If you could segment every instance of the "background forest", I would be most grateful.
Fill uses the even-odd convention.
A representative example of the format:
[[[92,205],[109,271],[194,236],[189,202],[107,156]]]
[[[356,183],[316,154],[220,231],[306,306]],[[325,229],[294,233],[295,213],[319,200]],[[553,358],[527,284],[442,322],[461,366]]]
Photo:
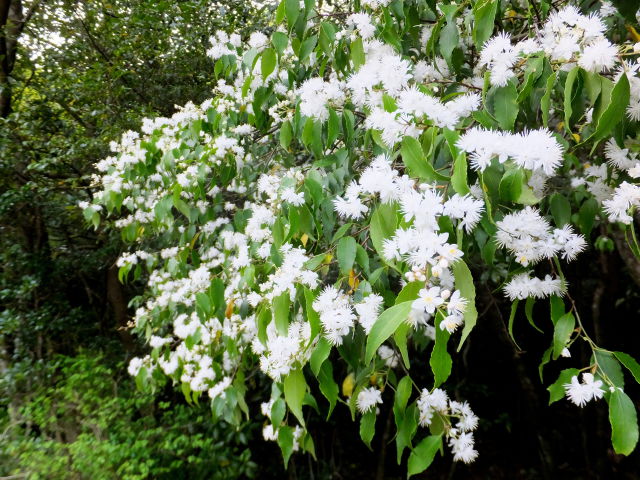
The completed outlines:
[[[404,470],[395,463],[391,410],[388,406],[381,412],[383,434],[375,438],[371,452],[359,439],[357,424],[351,422],[347,410],[338,408],[330,422],[309,425],[316,442],[317,462],[301,454],[293,457],[286,474],[277,444],[262,441],[261,397],[247,400],[256,420],[239,431],[223,422],[213,422],[208,403],[188,404],[181,392],[169,386],[153,395],[137,391],[134,379],[127,374],[126,363],[145,348],[129,331],[129,300],[138,293],[143,283],[120,284],[115,261],[123,249],[117,233],[88,229],[77,202],[91,200],[90,178],[94,162],[108,155],[109,143],[128,129],[137,129],[143,117],[173,114],[177,105],[208,99],[216,82],[212,60],[206,56],[210,36],[219,28],[245,36],[256,28],[269,34],[272,6],[239,1],[183,0],[34,0],[0,0],[0,306],[0,478],[84,479],[209,478],[404,478]],[[466,345],[450,383],[451,389],[473,394],[475,411],[483,419],[477,434],[483,453],[471,467],[436,461],[426,478],[639,478],[640,453],[624,457],[613,454],[606,411],[590,404],[580,411],[563,400],[547,407],[548,393],[538,377],[538,353],[547,346],[525,320],[516,323],[514,333],[522,350],[518,349],[507,333],[507,319],[500,314],[508,303],[486,285],[477,284],[479,323]],[[597,342],[639,356],[640,264],[621,237],[603,238],[606,248],[589,251],[566,271]],[[640,399],[640,389],[629,381],[629,396]],[[269,388],[254,377],[255,391]],[[552,379],[561,368],[554,366],[545,374]]]

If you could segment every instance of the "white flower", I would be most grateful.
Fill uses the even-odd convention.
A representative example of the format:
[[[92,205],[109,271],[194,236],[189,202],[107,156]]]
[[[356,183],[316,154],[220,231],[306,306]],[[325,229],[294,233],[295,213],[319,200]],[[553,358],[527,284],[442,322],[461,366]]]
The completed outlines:
[[[440,295],[440,287],[433,287],[429,288],[424,288],[419,291],[418,298],[412,303],[412,308],[417,309],[422,309],[428,313],[433,314],[438,307],[444,302]]]
[[[378,349],[377,352],[380,357],[385,363],[386,366],[390,368],[394,368],[398,366],[400,361],[399,356],[393,349],[385,345],[381,345]]]
[[[568,399],[576,405],[582,407],[587,403],[593,399],[601,399],[605,392],[602,388],[603,382],[600,380],[595,380],[593,374],[586,372],[582,374],[582,383],[579,382],[577,376],[573,376],[570,383],[563,385],[565,389]]]
[[[305,202],[304,192],[296,193],[293,188],[289,187],[284,189],[281,194],[282,200],[291,204],[295,206],[302,206]]]
[[[363,414],[368,412],[379,404],[383,403],[380,390],[374,387],[370,387],[360,391],[357,397],[356,404],[359,412]]]
[[[358,321],[363,327],[366,333],[369,334],[374,324],[378,318],[384,299],[379,295],[375,294],[371,294],[366,297],[358,304],[355,305],[355,309],[358,315]]]
[[[368,211],[368,207],[362,203],[359,197],[355,196],[347,196],[347,198],[337,197],[333,200],[335,210],[342,218],[358,220],[362,218]]]

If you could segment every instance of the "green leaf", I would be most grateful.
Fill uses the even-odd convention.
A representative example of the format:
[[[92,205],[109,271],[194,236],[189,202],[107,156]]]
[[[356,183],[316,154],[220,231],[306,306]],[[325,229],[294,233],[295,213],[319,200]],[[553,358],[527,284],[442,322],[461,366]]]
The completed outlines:
[[[454,18],[452,21],[448,21],[440,33],[440,40],[439,45],[442,56],[450,67],[452,66],[452,55],[455,48],[458,47],[459,41],[459,32]]]
[[[325,22],[321,22],[319,32],[320,30],[319,42],[322,49],[326,54],[331,55],[332,44],[335,39],[335,27],[331,23]]]
[[[280,56],[286,48],[288,44],[288,36],[283,32],[276,31],[272,35],[271,42]]]
[[[567,132],[571,133],[571,118],[573,114],[573,106],[575,99],[574,90],[578,91],[580,90],[574,87],[577,79],[579,79],[579,75],[581,71],[581,67],[574,67],[568,74],[565,82],[564,93],[564,113],[565,119],[564,121]]]
[[[308,323],[309,322],[311,329],[310,342],[317,336],[321,329],[321,325],[318,313],[313,309],[313,303],[315,299],[315,294],[305,286],[304,290],[305,304],[305,312]]]
[[[289,29],[292,29],[295,24],[298,17],[300,13],[300,5],[298,0],[283,0],[285,5],[284,9],[287,20],[287,22]]]
[[[394,412],[404,413],[409,399],[411,395],[413,386],[411,379],[407,374],[399,381],[396,390],[394,400]]]
[[[549,405],[565,397],[566,391],[563,385],[570,383],[573,377],[579,375],[580,371],[575,368],[569,368],[571,369],[566,369],[561,372],[557,380],[546,389],[549,391],[550,396],[549,401]]]
[[[525,304],[525,313],[528,321],[532,327],[541,333],[543,333],[543,332],[535,323],[533,317],[533,307],[535,302],[535,298],[533,297],[528,297]]]
[[[636,382],[640,383],[640,364],[631,356],[625,353],[621,352],[612,352],[615,356],[620,362],[626,368],[631,372]]]
[[[551,97],[558,73],[554,72],[548,77],[546,84],[545,92],[540,101],[540,106],[542,114],[544,128],[548,127],[549,110]]]
[[[455,192],[461,195],[467,195],[470,191],[468,184],[467,175],[467,166],[466,155],[463,151],[456,156],[454,164],[453,173],[451,179],[451,184]]]
[[[579,210],[577,222],[580,228],[580,229],[587,239],[589,239],[595,220],[596,216],[599,211],[599,206],[598,201],[594,198],[589,198],[582,204]]]
[[[441,435],[432,435],[425,438],[413,449],[408,461],[408,478],[424,471],[430,466],[434,459],[436,454],[442,447],[442,439]]]
[[[464,325],[457,351],[460,351],[461,348],[477,321],[478,313],[476,309],[475,301],[476,293],[472,275],[468,267],[464,261],[459,260],[453,264],[452,269],[455,281],[455,288],[460,291],[460,295],[468,301],[463,315]]]
[[[292,140],[293,136],[291,126],[289,121],[284,121],[280,129],[279,140],[282,147],[286,150],[288,150]]]
[[[565,313],[558,321],[555,325],[553,341],[553,354],[552,358],[555,360],[560,356],[562,351],[566,346],[575,327],[575,317],[570,313]]]
[[[338,137],[341,131],[341,124],[340,119],[337,114],[333,109],[329,109],[329,118],[327,128],[327,146],[330,148]]]
[[[396,298],[395,303],[396,305],[404,302],[416,300],[418,297],[419,292],[424,286],[424,282],[414,281],[415,282],[410,282],[405,285]]]
[[[318,342],[315,349],[312,353],[310,359],[310,365],[313,373],[317,377],[324,362],[328,357],[332,349],[332,345],[323,337],[321,337]]]
[[[298,55],[300,62],[304,62],[309,56],[312,52],[316,46],[317,42],[317,36],[313,35],[305,39],[300,48]]]
[[[399,326],[394,334],[394,340],[399,351],[400,351],[403,363],[407,369],[410,368],[410,364],[409,355],[407,347],[407,343],[409,331],[411,327],[408,323],[404,322]]]
[[[400,412],[394,410],[394,417],[397,429],[396,441],[397,459],[397,463],[400,464],[403,451],[407,447],[411,447],[411,442],[417,430],[418,424],[418,416],[415,401],[406,410],[403,414]]]
[[[439,324],[443,319],[442,315],[439,311],[436,316],[434,324],[435,328],[435,342],[430,359],[430,364],[434,377],[434,387],[437,387],[446,381],[450,374],[452,369],[452,360],[447,350],[447,343],[450,336],[450,333],[445,329],[440,328]]]
[[[275,428],[279,428],[285,416],[286,410],[286,406],[285,401],[281,398],[279,398],[273,403],[270,414],[270,418]]]
[[[448,178],[436,172],[425,156],[421,144],[414,138],[408,136],[403,138],[401,149],[401,154],[403,162],[409,171],[410,175],[430,182],[438,180],[448,180]]]
[[[369,364],[372,360],[377,350],[383,342],[387,340],[407,318],[410,311],[413,301],[407,301],[392,307],[384,311],[375,322],[371,330],[367,339],[365,358],[365,363]]]
[[[487,95],[488,104],[492,107],[492,112],[499,124],[500,128],[507,130],[513,130],[514,125],[518,114],[519,109],[517,101],[518,94],[515,82],[511,81],[505,87],[492,87]]]
[[[554,295],[550,297],[550,310],[552,323],[555,325],[558,321],[565,313],[565,308],[563,299],[558,296]]]
[[[499,184],[499,194],[501,199],[510,202],[516,202],[520,197],[525,179],[525,173],[521,168],[515,167],[507,169]]]
[[[525,73],[525,78],[522,89],[520,91],[516,100],[518,104],[522,103],[527,98],[528,98],[535,83],[542,74],[544,70],[544,58],[539,56],[540,57],[534,57],[529,59]]]
[[[384,259],[383,252],[383,244],[384,240],[393,236],[397,226],[397,219],[395,206],[387,204],[382,204],[376,208],[371,217],[370,224],[370,236],[374,247],[380,256]]]
[[[273,309],[275,322],[279,335],[284,336],[288,336],[290,301],[290,297],[288,291],[276,297],[273,301]]]
[[[475,2],[473,9],[474,23],[472,34],[473,40],[477,50],[480,51],[483,45],[491,36],[494,29],[494,23],[498,4],[498,0],[480,0]]]
[[[337,248],[337,258],[341,273],[344,274],[348,274],[352,268],[356,257],[357,243],[353,237],[344,237],[339,240]]]
[[[339,388],[333,377],[333,367],[331,362],[323,362],[318,375],[319,387],[321,392],[329,402],[330,406],[327,416],[327,420],[330,417],[338,398],[339,392]]]
[[[553,347],[552,345],[548,348],[547,348],[543,354],[541,361],[538,368],[540,381],[542,382],[544,381],[543,376],[543,372],[545,364],[546,366],[550,361],[553,348]]]
[[[307,388],[306,380],[301,369],[297,369],[291,371],[284,379],[284,392],[285,400],[291,411],[297,418],[301,425],[305,426],[305,423],[302,411],[302,405]]]
[[[286,426],[281,426],[278,431],[278,444],[280,447],[283,456],[285,467],[286,467],[293,451],[293,445],[294,441],[293,428]]]
[[[354,67],[356,71],[365,63],[365,55],[362,40],[359,36],[355,41],[351,42],[351,59],[353,63]]]
[[[629,103],[630,93],[630,86],[626,75],[622,75],[612,90],[610,102],[598,120],[598,124],[594,132],[585,142],[594,142],[594,147],[597,142],[608,136],[612,129],[624,118],[626,109]]]
[[[514,343],[518,349],[520,349],[513,335],[513,326],[516,313],[519,302],[518,298],[512,302],[510,314],[508,322],[508,331],[509,335]]]
[[[276,51],[272,48],[268,48],[263,51],[261,59],[261,73],[264,81],[275,69],[276,63]]]
[[[591,359],[597,361],[598,367],[598,375],[602,376],[602,374],[606,375],[611,382],[617,387],[624,387],[624,377],[621,365],[613,353],[601,350],[594,350],[594,358]]]
[[[616,453],[621,454],[628,455],[632,453],[638,441],[639,436],[636,409],[631,399],[623,391],[616,389],[609,397],[609,418],[612,430],[612,444]]]
[[[612,0],[613,4],[620,14],[629,22],[633,25],[637,22],[637,13],[640,8],[640,0]]]
[[[350,229],[353,225],[350,221],[337,229],[332,238],[331,243],[335,243],[336,242],[344,236]]]
[[[366,445],[371,449],[371,442],[375,434],[376,412],[375,408],[370,411],[366,413],[361,417],[359,430],[361,438]]]
[[[554,193],[550,199],[550,206],[551,212],[557,227],[561,227],[566,224],[570,223],[571,217],[571,205],[568,199],[563,195],[559,193]]]

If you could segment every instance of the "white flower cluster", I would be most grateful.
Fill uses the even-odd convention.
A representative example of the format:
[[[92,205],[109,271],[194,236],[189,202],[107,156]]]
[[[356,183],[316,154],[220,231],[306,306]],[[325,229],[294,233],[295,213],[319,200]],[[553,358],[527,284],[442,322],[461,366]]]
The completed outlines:
[[[419,425],[424,426],[430,426],[435,415],[439,416],[445,424],[445,434],[454,455],[454,460],[470,463],[476,459],[478,454],[474,447],[475,443],[472,432],[478,427],[478,418],[473,412],[467,402],[460,402],[450,399],[444,390],[437,388],[430,393],[427,389],[423,389],[417,402],[419,414]],[[452,419],[456,421],[455,425],[451,424]]]
[[[431,316],[435,314],[436,310],[440,310],[443,314],[443,319],[439,325],[442,330],[446,329],[449,333],[453,333],[463,322],[463,314],[467,304],[467,300],[463,298],[457,289],[452,295],[449,289],[441,289],[438,285],[433,287],[421,289],[418,294],[418,298],[412,303],[412,310],[418,312]]]
[[[607,161],[611,166],[623,171],[627,171],[629,175],[635,178],[640,177],[640,162],[638,158],[638,153],[631,151],[628,147],[620,148],[614,138],[610,138],[606,144],[604,151]]]
[[[561,228],[552,229],[550,224],[535,208],[528,206],[523,209],[507,215],[502,220],[497,222],[498,229],[496,239],[499,246],[507,249],[514,254],[517,262],[524,266],[530,266],[544,259],[552,258],[560,253],[562,258],[572,261],[586,246],[586,241],[582,235],[574,233],[571,225],[566,225]]]
[[[490,164],[492,159],[496,158],[501,164],[511,159],[520,167],[533,171],[540,171],[547,175],[552,175],[562,162],[563,156],[563,148],[549,130],[541,129],[513,134],[509,132],[487,130],[480,127],[473,127],[461,135],[457,143],[457,147],[470,154],[470,162],[473,168],[483,172]]]
[[[506,215],[501,221],[497,222],[498,231],[496,235],[496,240],[499,246],[507,249],[514,254],[517,262],[526,267],[533,265],[543,259],[551,258],[559,254],[566,260],[571,261],[586,247],[586,242],[583,236],[575,233],[570,225],[566,225],[561,228],[552,229],[548,221],[534,207],[527,207],[514,213]],[[515,275],[504,288],[506,295],[512,300],[530,297],[537,298],[543,298],[552,295],[562,295],[566,289],[566,283],[549,275],[542,279],[531,277],[529,272]]]
[[[610,221],[615,221],[630,225],[633,221],[633,217],[629,212],[630,208],[640,207],[640,186],[623,181],[614,191],[612,198],[603,202],[604,209],[609,217]]]
[[[592,72],[599,72],[610,69],[616,64],[618,48],[610,43],[604,35],[606,27],[600,16],[596,12],[589,15],[582,15],[576,7],[569,5],[550,15],[539,35],[538,41],[545,52],[553,60],[571,62],[564,68],[569,68],[576,63],[585,70]]]
[[[391,348],[385,345],[383,345],[378,348],[377,354],[383,361],[388,368],[394,368],[398,366],[400,359],[398,354]]]
[[[598,203],[602,204],[605,200],[609,200],[613,196],[614,190],[609,184],[610,180],[617,181],[618,177],[617,173],[613,170],[610,174],[605,163],[598,165],[585,164],[582,177],[577,171],[571,180],[571,186],[574,188],[584,185],[588,192],[595,198]]]
[[[538,298],[543,298],[554,295],[562,296],[566,290],[567,284],[562,282],[560,278],[554,278],[550,275],[546,275],[544,279],[535,277],[531,277],[529,273],[522,273],[513,277],[503,289],[510,300],[523,300],[529,297]]]
[[[621,64],[615,77],[615,81],[619,81],[622,76],[626,75],[630,88],[630,95],[629,104],[626,109],[626,113],[629,118],[634,121],[640,121],[640,80],[639,76],[640,70],[640,63],[632,60],[624,60]]]
[[[565,389],[568,399],[576,405],[582,407],[591,400],[597,400],[603,397],[605,392],[602,388],[603,382],[600,380],[595,380],[593,373],[584,372],[582,375],[582,383],[579,381],[577,375],[572,377],[571,382],[563,385]]]
[[[314,118],[320,121],[324,121],[328,119],[329,113],[328,107],[341,107],[345,99],[344,84],[334,77],[329,81],[325,81],[321,78],[315,77],[307,80],[301,85],[297,92],[300,97],[300,112],[305,116]]]
[[[510,35],[502,32],[488,40],[482,48],[479,65],[489,69],[491,84],[504,87],[511,78],[515,77],[514,69],[522,56],[543,52],[553,61],[563,63],[562,68],[568,70],[577,65],[590,72],[600,72],[612,69],[618,61],[618,47],[610,42],[604,35],[606,27],[599,14],[582,15],[576,7],[569,5],[551,14],[541,30],[534,38],[529,38],[512,45]]]
[[[311,328],[308,322],[298,319],[289,325],[287,337],[279,335],[274,322],[270,323],[267,328],[267,342],[264,346],[257,337],[253,340],[252,349],[255,353],[260,355],[260,369],[274,380],[279,381],[297,366],[303,366],[309,359],[317,340],[311,341]]]
[[[357,319],[368,335],[377,319],[383,304],[383,298],[376,294],[371,294],[365,297],[360,303],[352,304],[352,298],[332,286],[327,286],[317,297],[313,304],[314,310],[318,312],[323,329],[323,334],[328,341],[335,345],[341,345],[345,336],[349,334]],[[354,310],[357,312],[357,318]]]

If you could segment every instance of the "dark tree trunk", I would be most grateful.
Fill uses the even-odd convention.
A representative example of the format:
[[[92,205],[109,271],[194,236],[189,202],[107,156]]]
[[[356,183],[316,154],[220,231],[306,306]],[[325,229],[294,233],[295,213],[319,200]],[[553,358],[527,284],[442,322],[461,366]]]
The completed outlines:
[[[5,118],[12,112],[11,74],[14,68],[17,52],[18,40],[23,31],[25,25],[30,19],[44,1],[45,0],[35,0],[25,15],[23,9],[22,0],[0,0],[0,117]]]

